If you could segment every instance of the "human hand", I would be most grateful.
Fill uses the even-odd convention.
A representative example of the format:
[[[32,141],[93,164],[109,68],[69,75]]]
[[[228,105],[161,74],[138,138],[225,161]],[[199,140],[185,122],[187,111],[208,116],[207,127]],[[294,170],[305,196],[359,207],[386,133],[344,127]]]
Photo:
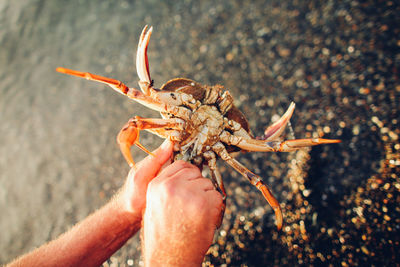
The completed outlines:
[[[148,187],[146,208],[144,216],[143,239],[142,243],[145,262],[145,266],[190,266],[200,266],[207,251],[212,242],[215,229],[220,220],[222,207],[222,196],[214,188],[213,184],[209,179],[202,177],[200,170],[193,165],[183,161],[177,161],[164,169],[155,179],[151,181]]]
[[[122,210],[128,212],[135,220],[140,222],[146,205],[146,193],[149,182],[159,173],[163,166],[171,163],[173,152],[173,143],[167,139],[160,147],[153,152],[154,156],[150,155],[148,156],[136,165],[136,169],[132,168],[129,173],[124,185],[116,196],[116,200]]]
[[[112,200],[104,206],[74,226],[67,232],[56,239],[13,261],[9,266],[99,266],[122,246],[140,229],[141,225],[142,215],[145,207],[146,193],[149,182],[155,177],[162,168],[164,164],[169,164],[172,156],[173,146],[171,142],[166,140],[157,150],[153,152],[154,156],[148,156],[138,164],[136,170],[131,170],[126,180],[125,184]]]

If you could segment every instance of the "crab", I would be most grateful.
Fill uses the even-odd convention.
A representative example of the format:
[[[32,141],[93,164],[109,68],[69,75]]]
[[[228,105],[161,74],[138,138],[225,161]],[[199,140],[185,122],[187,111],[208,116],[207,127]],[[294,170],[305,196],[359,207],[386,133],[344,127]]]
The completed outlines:
[[[220,158],[249,180],[252,185],[259,189],[275,213],[277,229],[281,229],[283,222],[283,216],[279,203],[261,177],[252,172],[234,158],[234,152],[242,151],[275,152],[288,152],[311,146],[322,144],[338,143],[340,140],[316,138],[300,139],[281,141],[280,137],[291,117],[296,105],[292,102],[282,117],[266,129],[263,136],[254,138],[250,131],[248,122],[243,114],[234,104],[234,100],[230,93],[220,85],[208,86],[186,78],[176,78],[167,82],[159,89],[155,88],[150,74],[147,50],[153,28],[146,25],[141,34],[138,45],[136,60],[136,66],[139,79],[139,86],[141,90],[127,86],[119,80],[104,77],[89,73],[59,67],[56,71],[103,83],[113,88],[118,92],[143,105],[160,113],[162,118],[144,118],[136,116],[128,121],[119,132],[117,140],[122,153],[131,168],[135,166],[130,150],[134,144],[147,153],[152,154],[139,141],[139,134],[141,130],[146,130],[163,138],[168,138],[175,143],[174,148],[175,153],[174,160],[184,160],[192,163],[202,168],[204,164],[209,168],[212,181],[215,187],[222,195],[225,203],[226,193],[221,175],[217,167],[217,159]]]

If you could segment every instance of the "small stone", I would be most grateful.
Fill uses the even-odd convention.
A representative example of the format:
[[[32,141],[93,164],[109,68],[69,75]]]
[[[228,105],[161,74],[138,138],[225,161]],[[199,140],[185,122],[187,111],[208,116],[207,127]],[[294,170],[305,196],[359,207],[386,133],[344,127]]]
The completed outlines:
[[[390,221],[391,219],[391,217],[385,214],[384,217],[385,222],[386,221]]]
[[[369,255],[369,250],[364,246],[362,246],[361,249],[364,254]]]

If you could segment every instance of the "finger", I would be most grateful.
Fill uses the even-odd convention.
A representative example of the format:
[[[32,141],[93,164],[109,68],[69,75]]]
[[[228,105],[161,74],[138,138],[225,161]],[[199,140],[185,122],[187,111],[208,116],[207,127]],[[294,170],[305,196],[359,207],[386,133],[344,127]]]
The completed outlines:
[[[214,189],[216,188],[213,188],[213,189],[207,190],[206,191],[209,197],[208,198],[210,202],[219,203],[221,203],[221,206],[223,201],[221,193]]]
[[[179,160],[170,165],[161,172],[159,176],[168,177],[169,177],[175,174],[181,170],[186,168],[187,169],[196,169],[199,171],[197,167],[187,162]]]
[[[173,155],[171,155],[171,156],[162,166],[159,171],[160,172],[161,172],[170,165],[172,164],[173,160]]]
[[[179,178],[184,180],[189,181],[201,178],[203,178],[201,173],[199,169],[193,165],[192,166],[183,168],[179,170],[174,174],[170,177],[173,179]]]
[[[205,191],[215,190],[214,186],[211,181],[207,178],[200,177],[200,178],[190,180],[191,184],[190,185],[194,188]]]
[[[222,219],[221,216],[223,216],[224,212],[224,204],[222,196],[218,191],[214,190],[208,190],[207,192],[206,190],[207,199],[209,202],[210,212],[212,212],[213,216],[210,217],[215,218],[215,223],[219,225]]]
[[[137,170],[129,173],[130,175],[135,174],[137,177],[146,178],[146,182],[148,182],[156,176],[160,170],[163,165],[172,157],[173,149],[173,144],[170,140],[166,139],[162,145],[157,149],[153,152],[154,156],[149,155],[143,160],[137,164]]]

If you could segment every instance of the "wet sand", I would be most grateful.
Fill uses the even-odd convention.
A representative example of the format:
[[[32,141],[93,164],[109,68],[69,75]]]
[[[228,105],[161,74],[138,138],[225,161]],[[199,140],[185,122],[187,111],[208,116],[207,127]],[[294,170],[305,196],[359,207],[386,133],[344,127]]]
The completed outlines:
[[[240,155],[238,159],[267,182],[281,203],[286,223],[280,233],[275,229],[273,213],[259,192],[223,162],[219,162],[229,198],[223,224],[203,265],[253,266],[278,265],[391,266],[399,264],[400,183],[399,106],[400,87],[399,82],[399,7],[396,2],[316,1],[301,3],[222,1],[216,4],[212,1],[190,2],[186,1],[104,2],[98,4],[75,0],[66,2],[33,0],[19,1],[4,0],[0,4],[0,205],[3,215],[0,221],[0,263],[4,263],[56,237],[105,203],[122,184],[128,169],[115,142],[118,131],[131,116],[158,117],[157,113],[144,108],[102,85],[57,73],[54,68],[61,66],[90,72],[122,80],[129,85],[136,86],[137,78],[133,58],[140,33],[146,23],[154,26],[149,52],[151,73],[157,87],[174,77],[187,77],[205,84],[223,84],[236,99],[235,103],[248,118],[254,135],[261,135],[264,128],[285,111],[291,101],[297,102],[292,121],[295,138],[322,137],[342,139],[342,144],[321,146],[292,153],[249,153]],[[104,265],[141,265],[139,241],[136,236]],[[153,150],[162,140],[145,132],[140,138],[143,144]],[[134,149],[135,160],[145,157],[141,151]],[[286,138],[294,138],[287,130]]]

